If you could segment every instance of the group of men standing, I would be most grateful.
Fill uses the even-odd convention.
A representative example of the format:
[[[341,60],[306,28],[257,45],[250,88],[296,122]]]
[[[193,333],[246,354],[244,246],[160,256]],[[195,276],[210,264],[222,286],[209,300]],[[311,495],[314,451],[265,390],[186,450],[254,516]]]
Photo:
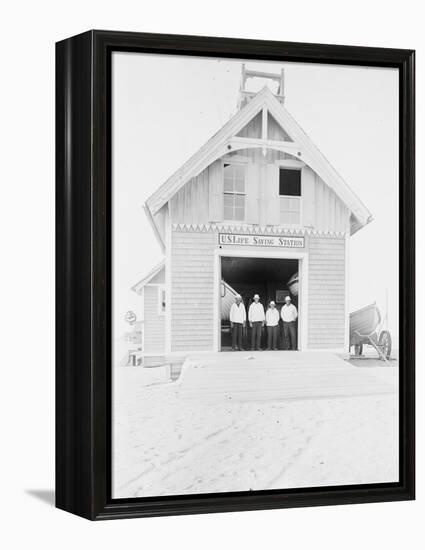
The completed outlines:
[[[281,317],[283,325],[283,337],[286,344],[286,349],[296,350],[296,322],[298,315],[296,307],[292,304],[290,296],[285,296],[285,303],[279,312],[274,301],[271,301],[266,312],[260,301],[259,294],[255,294],[248,311],[248,320],[251,331],[251,350],[261,350],[261,343],[262,329],[265,325],[267,332],[267,350],[277,350],[279,337],[279,322]],[[232,350],[243,351],[243,329],[246,325],[247,319],[246,310],[241,297],[238,293],[235,298],[235,303],[231,305],[230,314],[230,319],[232,331]]]

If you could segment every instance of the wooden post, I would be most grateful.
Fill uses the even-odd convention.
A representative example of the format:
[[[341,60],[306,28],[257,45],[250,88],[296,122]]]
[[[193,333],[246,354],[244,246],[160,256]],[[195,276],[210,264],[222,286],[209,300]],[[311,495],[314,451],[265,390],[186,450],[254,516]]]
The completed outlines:
[[[263,107],[262,112],[262,132],[261,139],[263,140],[267,140],[268,138],[268,109],[265,107]],[[265,157],[266,151],[265,147],[263,147],[263,148],[263,154]]]
[[[281,97],[282,95],[282,105],[284,102],[285,97],[284,80],[284,70],[285,69],[281,68],[281,75],[279,88],[278,93]]]

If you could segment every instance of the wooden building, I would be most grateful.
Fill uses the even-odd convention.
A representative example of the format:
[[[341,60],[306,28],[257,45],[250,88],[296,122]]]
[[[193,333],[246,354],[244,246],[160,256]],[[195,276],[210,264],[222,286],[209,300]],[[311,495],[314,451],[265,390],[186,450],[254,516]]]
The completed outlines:
[[[223,280],[247,299],[256,291],[260,294],[264,305],[271,299],[281,301],[287,292],[287,281],[298,271],[299,293],[295,298],[299,313],[298,328],[298,350],[347,351],[349,346],[348,275],[349,238],[372,220],[372,215],[285,108],[283,93],[283,75],[246,70],[243,66],[237,113],[146,201],[145,210],[164,254],[164,260],[133,288],[144,300],[143,351],[147,354],[182,353],[196,351],[220,351],[224,338],[221,308]],[[267,85],[257,93],[248,92],[245,85],[250,78],[261,78],[276,81],[279,86],[275,95]]]

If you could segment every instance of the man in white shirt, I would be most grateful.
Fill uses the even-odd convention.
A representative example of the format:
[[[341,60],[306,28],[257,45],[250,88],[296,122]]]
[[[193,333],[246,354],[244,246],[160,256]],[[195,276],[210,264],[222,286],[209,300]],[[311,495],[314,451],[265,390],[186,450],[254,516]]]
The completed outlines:
[[[277,350],[278,335],[279,325],[279,313],[275,306],[275,302],[271,301],[266,313],[267,340],[267,350]]]
[[[281,316],[283,323],[283,333],[285,344],[286,344],[285,349],[296,350],[296,322],[298,315],[296,307],[291,303],[291,299],[289,296],[285,296],[285,303],[281,309]]]
[[[265,318],[264,307],[260,302],[260,298],[258,294],[254,294],[254,299],[249,308],[248,317],[251,329],[251,350],[260,350],[261,346],[261,336],[262,328],[265,322]]]
[[[246,310],[244,305],[242,301],[242,298],[238,293],[235,297],[235,303],[232,304],[230,311],[230,318],[232,333],[232,350],[236,350],[243,351],[243,346],[242,342],[243,338],[243,328],[246,323]]]

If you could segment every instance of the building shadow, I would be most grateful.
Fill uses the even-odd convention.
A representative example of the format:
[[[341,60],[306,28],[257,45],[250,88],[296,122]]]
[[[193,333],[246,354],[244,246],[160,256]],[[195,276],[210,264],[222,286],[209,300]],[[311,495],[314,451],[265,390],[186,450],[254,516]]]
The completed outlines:
[[[28,489],[24,492],[29,495],[41,501],[50,506],[54,506],[55,504],[55,491],[52,489]]]

